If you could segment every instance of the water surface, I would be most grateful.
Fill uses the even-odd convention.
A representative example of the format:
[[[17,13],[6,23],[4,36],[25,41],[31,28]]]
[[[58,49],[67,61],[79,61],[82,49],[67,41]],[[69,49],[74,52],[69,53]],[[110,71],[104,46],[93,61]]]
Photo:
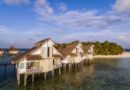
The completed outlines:
[[[7,73],[9,73],[8,74],[6,78],[2,78],[2,71],[1,71],[0,72],[0,90],[130,90],[130,60],[129,58],[123,59],[95,59],[95,63],[91,65],[81,67],[78,69],[74,69],[70,71],[62,71],[62,75],[58,76],[57,74],[54,78],[47,77],[49,78],[46,80],[43,79],[43,76],[40,76],[40,78],[36,77],[35,79],[35,83],[28,82],[28,83],[27,87],[24,87],[23,85],[19,87],[17,86],[15,74],[14,75],[13,70],[11,74],[11,66],[10,69]],[[1,69],[0,67],[0,71]]]

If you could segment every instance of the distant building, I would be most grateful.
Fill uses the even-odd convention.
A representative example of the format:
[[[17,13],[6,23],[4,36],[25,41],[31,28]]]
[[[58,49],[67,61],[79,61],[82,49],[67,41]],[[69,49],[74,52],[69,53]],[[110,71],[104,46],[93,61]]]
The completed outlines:
[[[21,52],[16,48],[14,47],[10,47],[8,50],[8,54],[11,56],[17,55]]]
[[[70,67],[72,63],[73,64],[78,64],[88,58],[92,58],[93,46],[92,46],[87,49],[82,48],[87,46],[83,46],[80,42],[77,41],[69,44],[63,45],[65,44],[60,45],[55,43],[54,41],[49,38],[42,40],[38,42],[30,49],[24,53],[21,54],[14,58],[12,62],[14,64],[16,64],[17,71],[17,75],[18,85],[20,85],[20,75],[23,74],[24,74],[24,85],[26,85],[26,80],[28,75],[32,75],[32,78],[34,74],[44,73],[44,77],[46,80],[46,74],[51,71],[52,72],[52,76],[54,75],[54,71],[58,69],[59,70],[59,74],[61,74],[61,69],[62,65],[67,65],[68,63]],[[12,48],[10,50],[11,52],[9,53],[13,54],[17,52],[18,54],[18,51],[16,49]],[[86,53],[90,53],[89,56],[87,56],[88,54]]]
[[[83,50],[81,47],[83,45],[79,42],[74,42],[76,43],[68,44],[59,48],[58,49],[58,50],[64,57],[62,61],[62,63],[66,64],[71,63],[71,64],[74,63],[79,63],[84,59],[85,59],[83,56],[84,51]]]
[[[17,65],[17,70],[18,72],[16,73],[22,74],[26,73],[30,74],[35,73],[44,73],[44,72],[46,73],[50,71],[52,71],[57,68],[60,68],[61,66],[61,61],[60,61],[62,56],[56,49],[54,46],[55,44],[50,38],[46,38],[48,39],[45,39],[36,43],[34,46],[35,47],[33,47],[26,52],[16,57],[13,61],[13,63],[16,63]]]
[[[4,51],[1,47],[0,50],[0,57],[4,56]]]
[[[84,54],[87,60],[88,59],[93,59],[94,49],[93,51],[94,45],[92,44],[88,45],[86,45],[82,46],[84,53]]]

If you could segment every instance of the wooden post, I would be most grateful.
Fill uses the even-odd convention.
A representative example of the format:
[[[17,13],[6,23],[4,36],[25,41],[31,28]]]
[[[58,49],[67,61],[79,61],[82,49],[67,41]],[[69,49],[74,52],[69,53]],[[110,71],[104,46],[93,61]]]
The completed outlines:
[[[78,64],[78,69],[79,67],[79,62]]]
[[[17,71],[17,81],[19,87],[20,85],[20,75]]]
[[[46,73],[48,72],[44,72],[44,78],[46,81]]]
[[[32,84],[34,82],[35,74],[33,72],[32,77]]]
[[[24,77],[24,86],[28,85],[27,84],[27,74],[25,72]]]
[[[64,70],[66,71],[66,64],[62,65],[64,66]]]
[[[69,72],[71,69],[71,64],[69,62]]]
[[[59,68],[59,75],[61,75],[61,68]]]
[[[52,71],[52,77],[54,77],[54,68]]]

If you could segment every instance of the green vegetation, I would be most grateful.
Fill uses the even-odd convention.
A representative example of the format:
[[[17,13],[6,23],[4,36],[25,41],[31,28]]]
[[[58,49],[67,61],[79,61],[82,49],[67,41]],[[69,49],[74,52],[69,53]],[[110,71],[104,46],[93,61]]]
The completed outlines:
[[[93,44],[94,46],[94,51],[95,55],[117,55],[123,53],[124,50],[123,49],[121,46],[115,43],[106,41],[102,43],[97,41],[98,42],[82,42],[83,45]]]

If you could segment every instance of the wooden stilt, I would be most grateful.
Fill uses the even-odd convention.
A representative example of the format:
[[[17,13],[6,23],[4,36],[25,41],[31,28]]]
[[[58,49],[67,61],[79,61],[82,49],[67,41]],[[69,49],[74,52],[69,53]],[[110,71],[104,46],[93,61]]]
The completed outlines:
[[[45,72],[44,74],[44,78],[46,81],[46,76],[47,72]]]
[[[69,72],[71,69],[71,64],[69,64]]]
[[[33,72],[32,77],[32,84],[34,82],[35,74]]]
[[[17,71],[17,81],[19,87],[20,85],[20,73],[19,75]]]
[[[66,72],[66,64],[64,64],[64,69]]]
[[[24,77],[24,86],[28,85],[27,84],[27,74],[25,74]]]
[[[61,75],[61,68],[59,68],[59,75]]]
[[[54,68],[52,71],[52,77],[54,77]]]

